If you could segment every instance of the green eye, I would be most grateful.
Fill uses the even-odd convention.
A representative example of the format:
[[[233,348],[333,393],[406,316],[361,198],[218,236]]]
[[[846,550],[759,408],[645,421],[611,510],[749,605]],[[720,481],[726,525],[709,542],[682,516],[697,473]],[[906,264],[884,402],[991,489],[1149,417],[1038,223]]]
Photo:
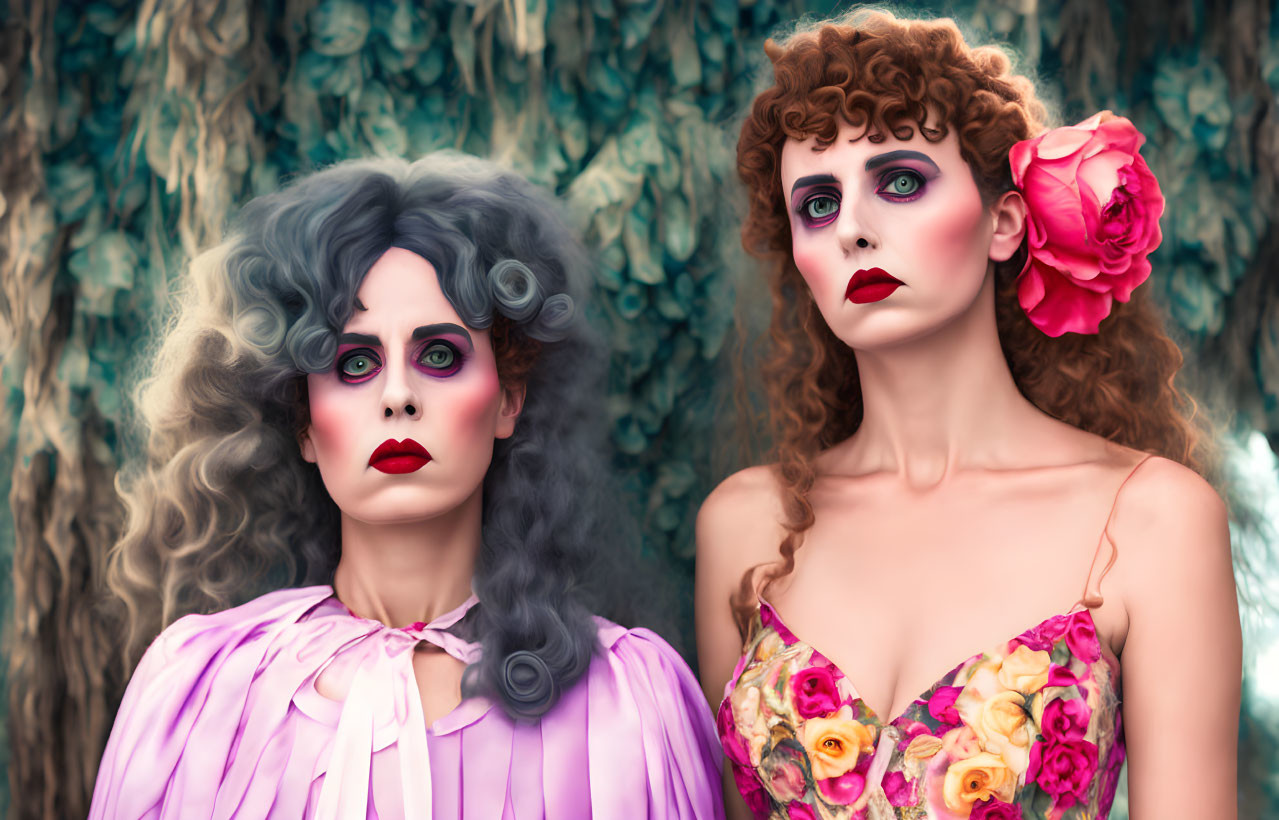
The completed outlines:
[[[341,374],[346,377],[356,379],[369,375],[377,368],[378,364],[372,357],[366,354],[359,353],[343,359],[340,365]]]
[[[834,214],[838,207],[838,203],[833,197],[827,196],[819,196],[811,199],[805,203],[804,208],[807,216],[812,219],[822,219],[830,216]]]
[[[450,346],[441,342],[436,342],[427,346],[419,358],[419,363],[427,367],[437,370],[446,370],[453,367],[457,359],[456,351]]]
[[[921,182],[916,174],[908,172],[898,172],[889,179],[888,184],[885,188],[886,192],[898,196],[909,196],[919,191],[921,187]]]

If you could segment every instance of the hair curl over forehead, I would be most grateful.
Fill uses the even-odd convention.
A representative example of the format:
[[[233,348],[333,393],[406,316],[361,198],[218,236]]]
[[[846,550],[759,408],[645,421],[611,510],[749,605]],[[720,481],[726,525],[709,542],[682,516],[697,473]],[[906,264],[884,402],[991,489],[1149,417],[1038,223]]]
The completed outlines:
[[[1007,156],[1012,145],[1043,130],[1045,111],[1028,79],[1012,73],[1009,57],[997,47],[968,47],[953,20],[906,21],[878,12],[858,12],[840,20],[796,32],[780,44],[770,40],[764,48],[773,65],[774,84],[758,95],[740,134],[738,170],[750,193],[750,211],[744,235],[749,250],[764,253],[790,250],[790,233],[780,182],[781,153],[786,141],[815,137],[821,145],[833,143],[843,122],[863,130],[871,140],[912,138],[917,128],[928,141],[942,141],[954,128],[961,150],[986,204],[1013,187]]]

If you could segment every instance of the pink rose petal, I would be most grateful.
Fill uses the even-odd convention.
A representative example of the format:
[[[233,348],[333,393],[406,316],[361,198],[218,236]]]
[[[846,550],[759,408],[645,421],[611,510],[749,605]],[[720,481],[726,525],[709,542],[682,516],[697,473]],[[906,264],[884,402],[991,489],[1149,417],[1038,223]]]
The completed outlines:
[[[1019,301],[1035,325],[1054,337],[1068,332],[1095,333],[1115,300],[1127,301],[1133,289],[1145,281],[1150,271],[1148,256],[1163,238],[1158,222],[1166,204],[1157,182],[1138,150],[1144,139],[1130,121],[1105,110],[1075,126],[1056,129],[1014,145],[1009,154],[1010,168],[1028,208],[1028,258],[1019,280]]]

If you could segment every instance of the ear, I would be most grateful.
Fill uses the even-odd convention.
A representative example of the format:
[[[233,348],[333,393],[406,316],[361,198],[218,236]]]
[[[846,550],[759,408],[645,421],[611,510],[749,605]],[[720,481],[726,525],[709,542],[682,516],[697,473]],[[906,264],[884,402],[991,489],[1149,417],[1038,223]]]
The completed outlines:
[[[1025,237],[1027,213],[1025,201],[1019,191],[1005,192],[997,201],[992,210],[994,227],[989,254],[989,258],[996,262],[1007,261],[1015,254]]]
[[[513,387],[502,387],[502,400],[498,415],[495,438],[500,439],[508,438],[514,433],[516,422],[522,410],[526,394],[526,388],[523,384]]]
[[[298,435],[298,442],[302,457],[307,463],[316,463],[316,455],[315,448],[310,438],[309,432],[309,428]]]

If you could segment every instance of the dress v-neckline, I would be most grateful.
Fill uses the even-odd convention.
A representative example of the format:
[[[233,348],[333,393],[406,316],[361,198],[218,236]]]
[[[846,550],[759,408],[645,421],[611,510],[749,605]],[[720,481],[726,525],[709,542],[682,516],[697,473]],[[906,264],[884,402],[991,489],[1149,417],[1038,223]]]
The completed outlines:
[[[861,695],[860,690],[852,678],[825,653],[812,644],[801,638],[785,623],[777,609],[761,596],[757,596],[757,608],[761,615],[764,607],[770,611],[775,624],[780,626],[794,641],[821,655],[855,691],[855,702],[860,703],[865,713],[880,727],[892,726],[904,719],[914,704],[924,699],[956,671],[980,656],[988,654],[988,650],[981,650],[969,655],[944,673],[925,689],[912,698],[897,715],[886,721],[880,715]],[[1025,634],[1036,631],[1057,618],[1068,618],[1080,612],[1086,613],[1096,641],[1099,658],[1110,660],[1096,628],[1096,623],[1089,607],[1079,602],[1067,612],[1054,614],[1012,636],[1008,640],[1014,640]]]

